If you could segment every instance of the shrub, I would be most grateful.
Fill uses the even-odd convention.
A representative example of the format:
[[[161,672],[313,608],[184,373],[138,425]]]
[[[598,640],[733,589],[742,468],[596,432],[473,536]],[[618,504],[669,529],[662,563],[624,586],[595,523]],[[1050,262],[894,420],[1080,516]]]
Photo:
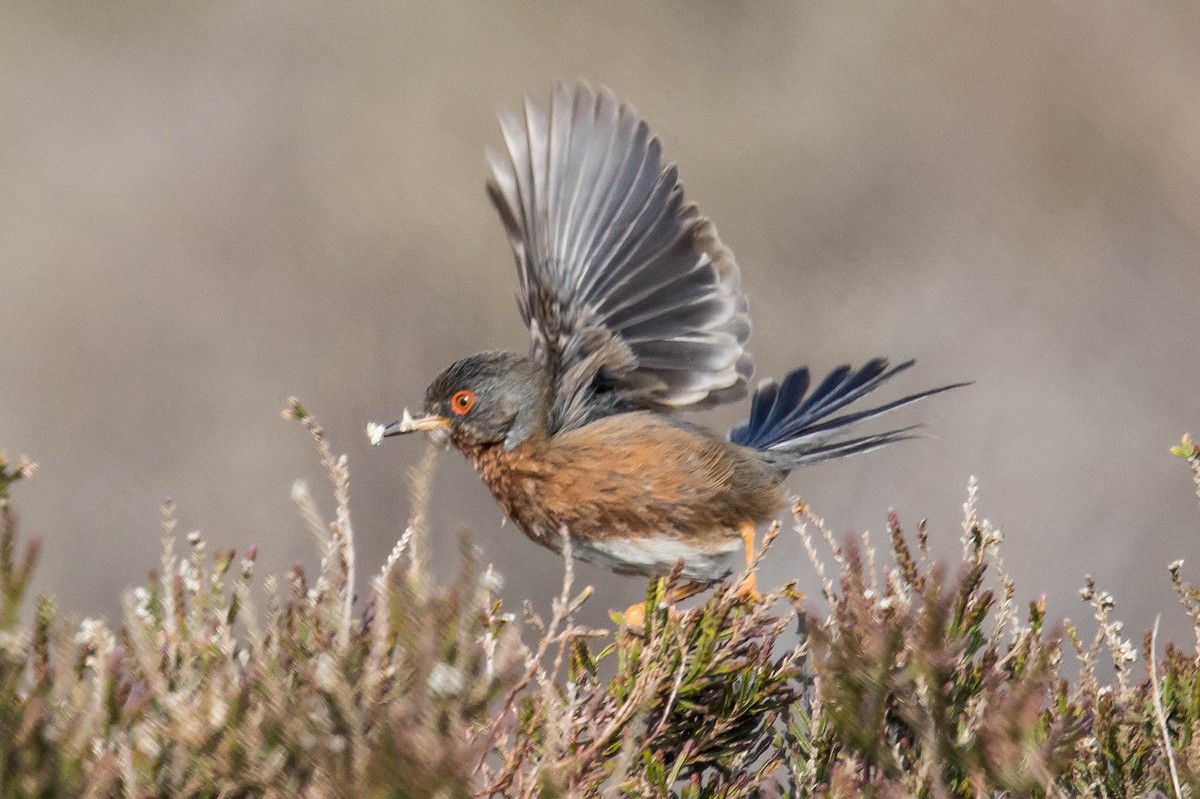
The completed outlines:
[[[33,471],[30,462],[0,460],[0,796],[176,797],[765,796],[1073,796],[1194,795],[1200,784],[1200,649],[1167,645],[1159,663],[1155,630],[1141,640],[1144,677],[1136,666],[1138,651],[1112,617],[1114,599],[1088,581],[1081,594],[1097,623],[1090,638],[1068,620],[1050,625],[1041,601],[1020,610],[1000,556],[1001,533],[976,513],[976,485],[968,486],[959,565],[935,563],[923,523],[911,541],[894,515],[888,516],[888,557],[880,559],[868,535],[838,542],[808,506],[796,504],[792,522],[820,578],[823,597],[812,602],[788,584],[751,603],[721,585],[701,607],[679,611],[664,604],[673,579],[650,581],[644,626],[590,630],[574,619],[591,588],[576,589],[569,536],[564,535],[564,580],[550,617],[505,611],[496,595],[500,577],[480,567],[470,542],[463,541],[460,575],[450,586],[435,583],[426,565],[426,507],[432,448],[413,474],[414,519],[356,607],[356,567],[346,458],[334,456],[318,424],[295,400],[285,413],[308,428],[332,484],[335,513],[327,523],[302,483],[292,494],[323,548],[320,567],[311,578],[299,567],[252,590],[256,551],[210,553],[198,533],[189,534],[180,552],[172,507],[164,507],[161,568],[125,598],[124,622],[115,629],[98,620],[67,623],[48,597],[37,600],[28,624],[21,613],[38,548],[31,542],[20,557],[8,489]],[[1175,563],[1168,572],[1200,638],[1200,594]],[[1200,489],[1200,455],[1186,437],[1176,453],[1189,461]],[[1064,650],[1080,663],[1077,680],[1062,678]]]

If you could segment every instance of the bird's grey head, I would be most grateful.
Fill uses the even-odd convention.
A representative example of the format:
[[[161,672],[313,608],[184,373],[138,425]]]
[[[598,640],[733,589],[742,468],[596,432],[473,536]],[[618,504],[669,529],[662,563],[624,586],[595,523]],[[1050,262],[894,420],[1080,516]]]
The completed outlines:
[[[427,388],[422,415],[414,418],[406,409],[402,419],[386,426],[368,425],[368,433],[375,444],[384,437],[419,431],[429,432],[436,438],[447,438],[464,452],[482,446],[503,443],[506,449],[511,449],[527,439],[544,424],[545,400],[545,379],[535,363],[526,357],[506,352],[484,352],[457,361],[435,378]]]

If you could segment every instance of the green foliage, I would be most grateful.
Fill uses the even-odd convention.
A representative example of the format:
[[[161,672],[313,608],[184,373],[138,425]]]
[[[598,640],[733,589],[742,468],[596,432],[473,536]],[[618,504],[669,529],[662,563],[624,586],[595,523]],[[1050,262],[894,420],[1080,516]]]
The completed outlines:
[[[32,475],[37,466],[23,455],[15,464],[10,462],[6,453],[0,449],[0,507],[6,506],[9,498],[9,487],[15,483]]]
[[[809,787],[815,792],[824,778],[853,791],[889,795],[973,796],[1002,789],[1018,795],[1035,794],[1052,784],[1070,760],[1079,725],[1072,711],[1053,713],[1047,706],[1060,651],[1057,641],[1044,635],[1042,604],[1031,604],[1024,624],[1016,618],[1006,583],[1004,601],[998,610],[994,593],[984,587],[989,551],[994,552],[999,538],[972,522],[965,561],[956,576],[948,579],[944,566],[933,564],[925,548],[916,561],[894,515],[888,517],[896,564],[881,580],[864,566],[862,553],[851,538],[838,554],[843,566],[830,620],[801,615],[814,653],[813,669],[821,689],[818,699],[827,717],[825,762],[834,766]]]
[[[1192,472],[1197,491],[1197,496],[1200,497],[1200,447],[1191,438],[1189,434],[1183,434],[1180,444],[1171,447],[1170,452],[1174,455],[1187,460]]]
[[[50,599],[40,599],[21,621],[37,543],[19,549],[7,489],[33,467],[0,460],[0,797],[639,797],[864,796],[899,797],[1196,795],[1200,788],[1200,649],[1166,644],[1160,661],[1153,631],[1137,647],[1123,638],[1111,596],[1088,581],[1080,595],[1096,621],[1090,639],[1070,620],[1049,624],[1041,601],[1020,609],[1000,558],[1001,533],[976,515],[974,482],[964,511],[961,564],[935,563],[923,523],[912,541],[889,515],[887,557],[879,557],[868,536],[839,543],[806,505],[796,505],[793,524],[823,585],[819,601],[803,597],[790,585],[753,600],[723,584],[701,606],[684,611],[667,605],[674,579],[650,582],[643,625],[596,631],[576,624],[575,614],[592,590],[576,590],[567,536],[563,587],[548,617],[507,613],[496,596],[500,578],[480,565],[465,541],[459,578],[437,586],[425,566],[425,514],[433,450],[412,476],[417,513],[358,605],[346,458],[334,456],[313,417],[294,400],[285,414],[308,428],[331,480],[335,512],[327,523],[305,485],[292,494],[322,548],[322,563],[313,578],[298,569],[254,587],[255,551],[211,553],[197,532],[177,541],[172,507],[164,507],[162,563],[146,584],[127,594],[122,625],[64,620]],[[1200,639],[1200,590],[1184,579],[1180,561],[1168,573]],[[1064,652],[1079,661],[1078,679],[1062,678]],[[1140,650],[1146,676],[1134,674]]]

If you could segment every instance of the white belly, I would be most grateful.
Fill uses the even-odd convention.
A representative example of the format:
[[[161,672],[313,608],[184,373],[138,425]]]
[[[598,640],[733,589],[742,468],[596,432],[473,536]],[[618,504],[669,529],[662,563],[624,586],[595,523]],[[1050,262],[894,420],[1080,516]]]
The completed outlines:
[[[697,547],[679,539],[665,537],[611,538],[586,542],[572,541],[574,553],[579,559],[609,568],[619,573],[666,576],[675,568],[677,562],[683,561],[682,577],[690,581],[711,582],[726,578],[740,564],[742,545],[738,538],[731,536],[728,545],[718,550]]]

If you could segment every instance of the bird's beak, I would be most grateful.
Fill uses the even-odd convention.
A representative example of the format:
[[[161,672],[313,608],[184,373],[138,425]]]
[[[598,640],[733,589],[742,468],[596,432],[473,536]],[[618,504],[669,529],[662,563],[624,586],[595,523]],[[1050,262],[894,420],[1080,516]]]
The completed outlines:
[[[450,424],[450,420],[445,417],[433,414],[413,417],[408,409],[404,409],[401,419],[386,425],[381,425],[373,422],[367,423],[367,433],[372,445],[379,445],[383,438],[415,432],[426,432],[435,433],[446,430]]]

